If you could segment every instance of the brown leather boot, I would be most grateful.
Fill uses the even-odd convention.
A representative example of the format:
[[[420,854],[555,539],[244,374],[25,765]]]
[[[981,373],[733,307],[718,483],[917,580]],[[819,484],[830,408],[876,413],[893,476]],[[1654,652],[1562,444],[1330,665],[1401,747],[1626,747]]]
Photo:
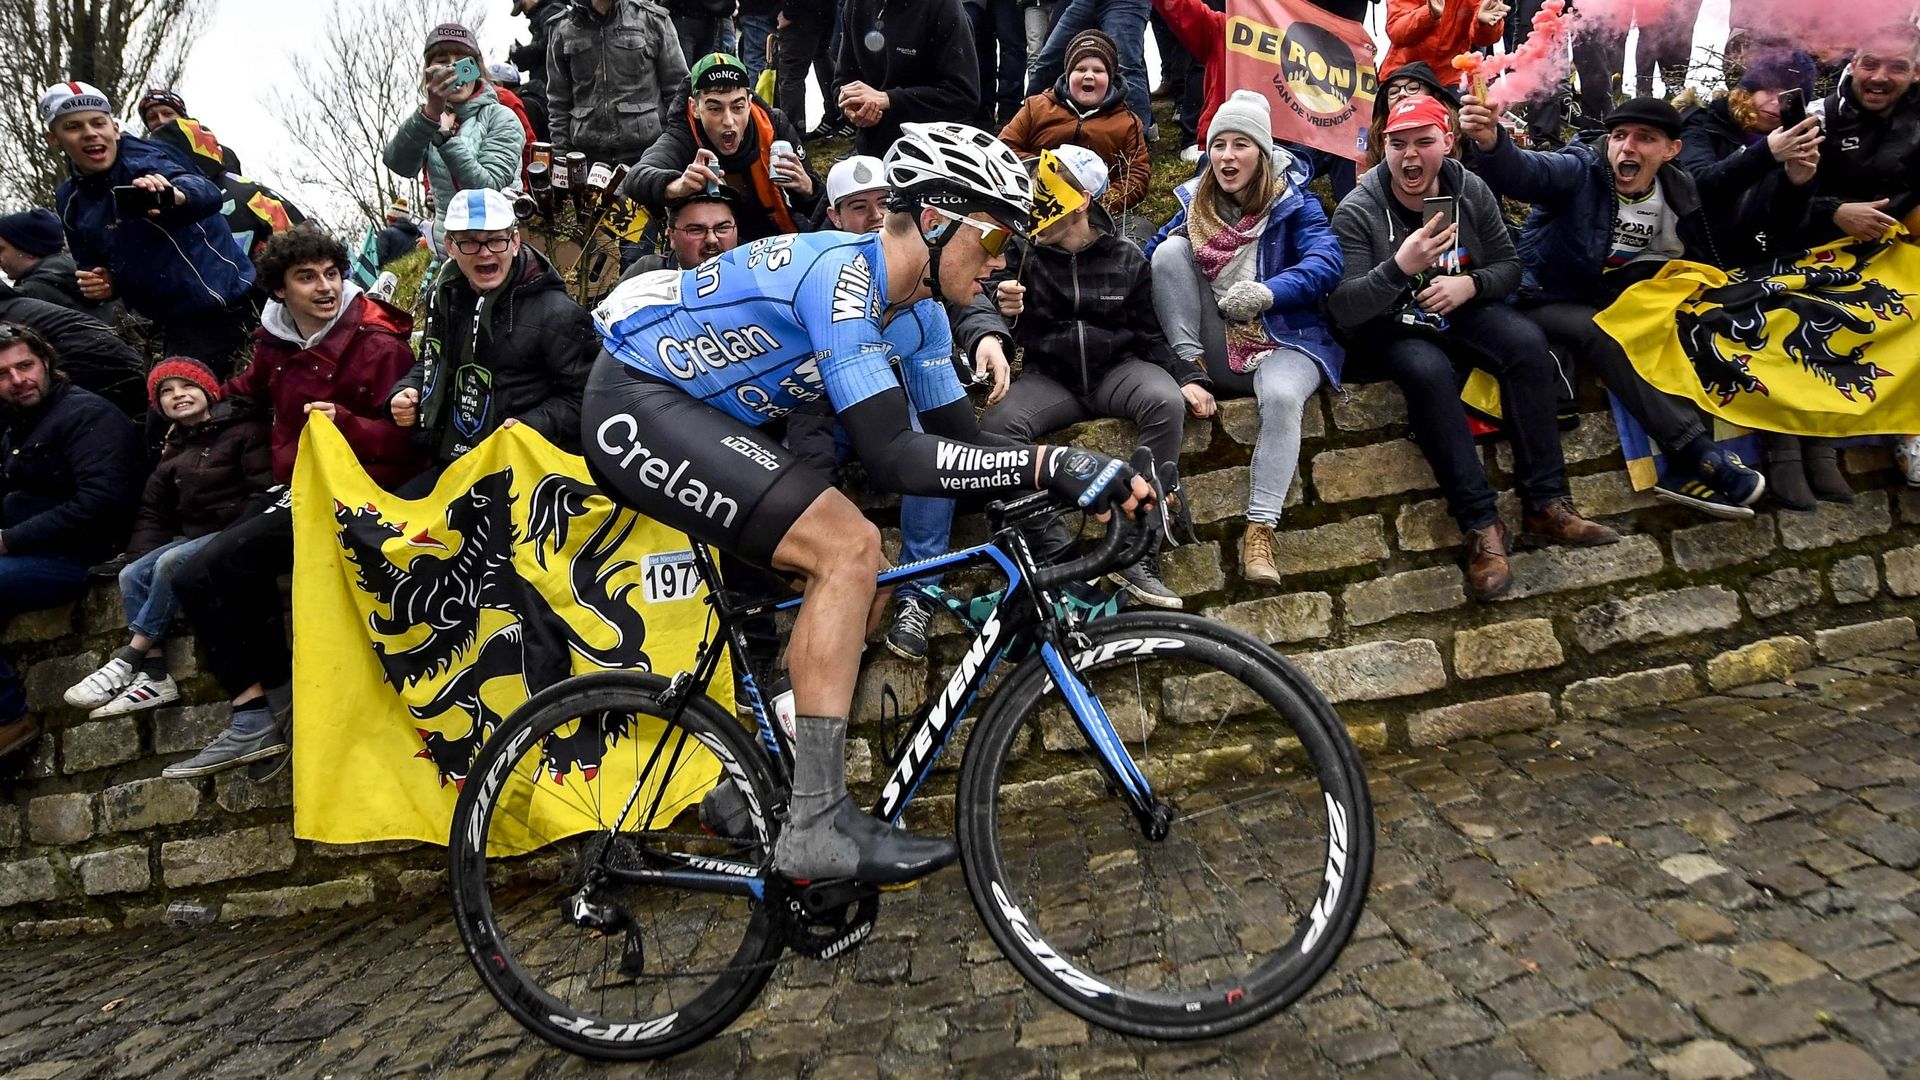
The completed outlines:
[[[30,714],[0,726],[0,758],[5,758],[19,752],[23,752],[31,747],[40,734],[40,726],[38,720]]]
[[[1505,594],[1512,586],[1512,575],[1508,557],[1508,531],[1502,522],[1497,520],[1485,528],[1466,531],[1465,536],[1468,553],[1466,575],[1469,592],[1477,602],[1487,602]]]
[[[1272,526],[1250,521],[1241,540],[1240,551],[1240,561],[1242,577],[1249,581],[1276,584],[1281,583],[1281,576],[1273,559],[1275,536]]]
[[[1570,498],[1563,497],[1552,501],[1539,510],[1529,512],[1523,516],[1523,534],[1570,546],[1601,546],[1616,543],[1621,539],[1620,534],[1612,528],[1585,518],[1575,509]]]

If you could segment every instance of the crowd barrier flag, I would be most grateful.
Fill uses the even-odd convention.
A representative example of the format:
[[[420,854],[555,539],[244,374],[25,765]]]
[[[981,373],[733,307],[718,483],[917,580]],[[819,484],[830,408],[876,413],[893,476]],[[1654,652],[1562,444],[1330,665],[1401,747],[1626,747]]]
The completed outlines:
[[[1633,285],[1597,317],[1597,324],[1619,342],[1639,372],[1658,389],[1693,401],[1720,420],[1747,428],[1821,438],[1920,432],[1920,331],[1913,308],[1920,303],[1920,247],[1892,235],[1873,241],[1845,240],[1731,273],[1693,262],[1671,261],[1650,279]]]
[[[294,806],[297,837],[336,844],[409,839],[445,844],[457,793],[486,735],[534,692],[567,676],[603,668],[647,668],[669,674],[691,667],[708,613],[686,536],[613,504],[592,485],[582,458],[563,453],[523,424],[497,432],[451,466],[427,497],[407,502],[390,495],[369,478],[334,425],[314,413],[303,436],[294,479]],[[630,777],[651,748],[659,725],[616,717],[602,729],[559,730],[542,746],[535,783],[552,788],[557,798],[533,801],[536,813],[523,833],[495,831],[493,848],[510,853],[594,827],[595,820],[566,789],[596,775],[609,798],[624,799]],[[696,800],[717,777],[687,772],[661,805],[660,822]],[[713,691],[730,708],[732,680],[724,665]]]
[[[1274,138],[1319,149],[1357,161],[1364,154],[1377,86],[1373,40],[1362,23],[1337,17],[1305,0],[1228,0],[1226,29],[1227,43],[1226,78],[1229,87],[1257,89],[1271,102]]]

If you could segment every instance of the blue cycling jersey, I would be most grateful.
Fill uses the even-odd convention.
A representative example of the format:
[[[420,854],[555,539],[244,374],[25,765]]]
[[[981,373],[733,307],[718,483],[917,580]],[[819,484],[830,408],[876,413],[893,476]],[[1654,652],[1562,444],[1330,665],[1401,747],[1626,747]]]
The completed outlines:
[[[764,238],[716,257],[691,270],[654,272],[622,284],[593,313],[608,352],[629,366],[681,389],[751,426],[760,426],[825,394],[838,412],[890,388],[904,387],[912,404],[923,413],[966,396],[952,365],[953,339],[946,313],[937,299],[923,300],[882,326],[887,281],[878,233],[825,232]]]

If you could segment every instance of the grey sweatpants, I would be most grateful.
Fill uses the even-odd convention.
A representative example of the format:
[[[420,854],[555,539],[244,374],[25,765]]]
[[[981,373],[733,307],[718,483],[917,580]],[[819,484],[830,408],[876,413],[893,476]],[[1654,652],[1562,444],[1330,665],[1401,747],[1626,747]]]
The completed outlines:
[[[1138,359],[1115,364],[1085,396],[1038,371],[1026,370],[1012,384],[1005,398],[988,408],[982,418],[982,430],[1030,443],[1053,431],[1093,418],[1114,417],[1132,421],[1138,429],[1138,442],[1151,450],[1157,466],[1178,461],[1186,406],[1179,386],[1171,374],[1157,365]]]
[[[1323,380],[1319,365],[1306,353],[1286,347],[1269,352],[1251,375],[1235,373],[1227,367],[1225,326],[1208,283],[1193,260],[1191,243],[1183,236],[1170,236],[1154,251],[1151,268],[1156,313],[1177,356],[1200,359],[1211,376],[1216,396],[1223,398],[1255,396],[1261,424],[1250,466],[1249,521],[1276,526],[1298,466],[1301,438],[1301,421],[1306,401]]]

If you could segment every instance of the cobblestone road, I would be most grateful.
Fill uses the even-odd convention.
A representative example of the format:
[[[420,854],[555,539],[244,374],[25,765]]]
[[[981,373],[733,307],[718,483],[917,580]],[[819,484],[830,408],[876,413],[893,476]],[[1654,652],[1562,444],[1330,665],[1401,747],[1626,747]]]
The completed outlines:
[[[1690,703],[1542,732],[1371,760],[1382,833],[1369,914],[1334,974],[1289,1014],[1236,1037],[1206,1044],[1152,1045],[1093,1031],[1030,993],[978,929],[957,873],[885,901],[877,938],[841,964],[790,963],[754,1010],[721,1039],[654,1072],[661,1075],[862,1077],[952,1071],[1007,1080],[1025,1076],[1157,1075],[1409,1077],[1782,1076],[1822,1080],[1920,1075],[1920,646]],[[0,971],[0,1070],[10,1077],[172,1076],[572,1076],[601,1070],[547,1050],[498,1014],[465,965],[438,903],[197,931],[175,930],[9,945]]]

